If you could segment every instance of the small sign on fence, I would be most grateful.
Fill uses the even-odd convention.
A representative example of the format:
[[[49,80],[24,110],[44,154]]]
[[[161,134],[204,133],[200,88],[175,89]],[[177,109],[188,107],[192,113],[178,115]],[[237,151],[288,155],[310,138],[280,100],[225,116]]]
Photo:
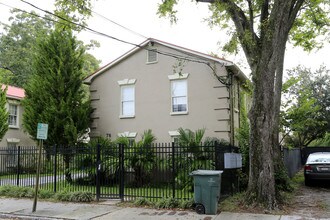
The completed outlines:
[[[224,157],[225,169],[230,169],[241,168],[242,166],[242,154],[238,153],[224,153]]]

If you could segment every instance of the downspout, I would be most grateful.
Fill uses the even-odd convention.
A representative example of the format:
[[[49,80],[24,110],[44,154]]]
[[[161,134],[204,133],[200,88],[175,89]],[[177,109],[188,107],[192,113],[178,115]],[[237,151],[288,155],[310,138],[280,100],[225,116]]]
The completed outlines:
[[[230,106],[230,139],[230,144],[233,145],[234,145],[234,138],[235,134],[234,123],[234,94],[233,87],[234,89],[233,83],[234,85],[233,77],[235,76],[231,73],[233,72],[229,72],[230,81],[231,83],[229,84],[229,88]]]

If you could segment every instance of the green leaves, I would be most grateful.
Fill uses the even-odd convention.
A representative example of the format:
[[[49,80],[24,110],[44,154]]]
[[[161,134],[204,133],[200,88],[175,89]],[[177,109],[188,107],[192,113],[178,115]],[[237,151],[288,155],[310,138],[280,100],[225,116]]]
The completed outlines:
[[[0,65],[9,68],[13,73],[11,74],[7,72],[6,75],[11,75],[9,84],[15,85],[20,87],[24,86],[29,77],[32,72],[31,65],[31,61],[33,56],[35,43],[36,38],[47,34],[51,28],[51,24],[47,21],[25,13],[14,10],[10,11],[14,16],[10,18],[11,23],[10,25],[0,24],[3,26],[4,32],[0,34]]]
[[[289,72],[290,78],[286,83],[284,88],[286,92],[283,105],[285,112],[282,112],[282,125],[287,134],[285,140],[286,144],[296,147],[306,146],[314,140],[321,138],[329,131],[330,123],[330,87],[329,70],[326,70],[325,67],[320,67],[317,71],[313,72],[309,69],[299,66]]]
[[[293,41],[295,46],[299,46],[303,47],[306,51],[310,51],[316,48],[321,48],[325,42],[330,40],[329,32],[330,26],[330,16],[329,18],[330,10],[329,1],[325,0],[312,0],[310,1],[305,1],[305,4],[300,14],[296,19],[293,27],[290,33],[290,36]]]
[[[74,145],[85,132],[89,125],[89,117],[91,108],[88,101],[84,101],[85,93],[82,86],[83,72],[83,58],[84,50],[74,36],[70,30],[53,30],[48,37],[38,39],[37,49],[32,67],[33,71],[33,75],[26,88],[26,98],[22,101],[25,108],[23,117],[24,127],[32,137],[36,138],[36,125],[38,122],[49,123],[49,128],[47,144],[56,144],[66,146]]]
[[[178,131],[180,135],[179,136],[179,143],[185,146],[199,146],[202,142],[203,137],[205,133],[205,128],[201,129],[197,129],[194,133],[192,130],[188,129],[179,128]]]
[[[152,134],[152,130],[150,129],[144,131],[141,141],[135,142],[135,140],[131,140],[127,137],[121,137],[117,138],[116,143],[123,144],[125,148],[125,169],[133,169],[135,173],[135,179],[134,183],[137,186],[141,186],[147,183],[150,174],[155,165],[156,156],[154,152],[154,147],[150,145],[155,141],[156,141],[156,137]]]
[[[161,17],[165,17],[169,18],[171,23],[175,23],[177,22],[177,18],[176,15],[177,11],[173,9],[175,8],[173,7],[177,4],[177,0],[162,0],[162,3],[157,5],[159,6],[158,9],[157,14]]]
[[[7,110],[5,106],[7,102],[6,95],[7,88],[6,86],[3,90],[2,85],[1,83],[0,86],[0,142],[7,131],[8,129],[8,114]]]

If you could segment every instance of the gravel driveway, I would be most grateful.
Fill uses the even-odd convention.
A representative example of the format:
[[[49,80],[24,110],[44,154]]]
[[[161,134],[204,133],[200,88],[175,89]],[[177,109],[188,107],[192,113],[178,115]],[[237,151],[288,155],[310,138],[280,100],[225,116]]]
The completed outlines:
[[[316,218],[330,218],[330,182],[324,182],[323,184],[319,183],[312,187],[301,186],[297,191],[291,208],[290,214],[295,214],[307,218],[313,217]]]

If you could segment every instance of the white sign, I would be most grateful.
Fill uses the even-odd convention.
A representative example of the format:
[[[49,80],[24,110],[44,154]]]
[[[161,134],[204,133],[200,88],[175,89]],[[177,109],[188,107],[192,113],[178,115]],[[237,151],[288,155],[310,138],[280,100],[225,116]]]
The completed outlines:
[[[48,129],[48,124],[38,123],[37,130],[37,139],[45,140],[47,139]]]
[[[225,169],[241,168],[242,166],[242,155],[238,153],[225,153],[224,155]]]

